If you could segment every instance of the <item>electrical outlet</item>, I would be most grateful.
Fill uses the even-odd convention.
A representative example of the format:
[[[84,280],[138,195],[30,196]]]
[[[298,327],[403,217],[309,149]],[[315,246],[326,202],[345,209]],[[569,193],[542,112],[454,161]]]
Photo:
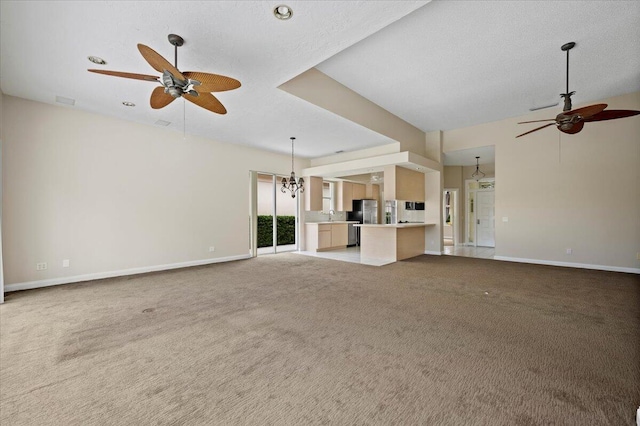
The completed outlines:
[[[571,248],[567,248],[566,250],[566,254],[569,255],[573,254],[572,253],[572,249]]]
[[[638,252],[637,255],[637,260],[640,260],[640,252]]]
[[[215,251],[215,247],[214,246],[210,246],[209,248],[209,252],[213,252]]]
[[[69,259],[64,259],[62,262],[62,267],[65,268],[69,267],[70,266],[70,262]]]
[[[47,263],[45,262],[41,262],[43,263],[37,263],[36,266],[36,270],[46,270],[47,268]]]
[[[509,221],[509,218],[505,216],[506,217],[502,217],[502,222],[506,222],[505,223]]]

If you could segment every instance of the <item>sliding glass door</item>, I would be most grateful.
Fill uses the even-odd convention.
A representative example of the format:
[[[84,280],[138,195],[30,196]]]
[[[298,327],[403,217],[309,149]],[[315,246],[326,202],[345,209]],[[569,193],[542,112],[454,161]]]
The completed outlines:
[[[252,172],[256,184],[252,185],[254,189],[255,210],[254,232],[251,234],[255,236],[255,255],[272,254],[280,252],[297,250],[296,230],[298,206],[298,198],[292,198],[290,192],[282,193],[280,189],[282,176],[272,173]]]

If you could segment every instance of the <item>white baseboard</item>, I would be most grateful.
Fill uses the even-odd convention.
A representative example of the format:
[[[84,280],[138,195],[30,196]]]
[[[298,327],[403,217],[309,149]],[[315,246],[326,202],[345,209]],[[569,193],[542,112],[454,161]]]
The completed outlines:
[[[494,260],[524,263],[529,263],[546,265],[578,268],[599,270],[629,273],[640,274],[640,268],[622,267],[603,265],[599,265],[576,263],[555,261],[535,259],[519,258],[500,256],[494,256]]]
[[[73,276],[49,279],[10,284],[6,284],[4,288],[5,292],[19,291],[58,285],[88,281],[114,277],[131,275],[196,266],[246,259],[251,258],[250,254],[241,255],[176,263],[136,268],[114,271],[103,272]]]
[[[442,255],[442,252],[438,251],[425,251],[424,254],[435,255]]]

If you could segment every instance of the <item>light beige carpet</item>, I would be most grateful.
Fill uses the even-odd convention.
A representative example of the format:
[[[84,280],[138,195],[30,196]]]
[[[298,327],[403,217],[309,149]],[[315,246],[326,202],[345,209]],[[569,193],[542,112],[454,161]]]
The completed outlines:
[[[425,256],[379,268],[291,254],[179,270],[11,293],[0,308],[0,424],[5,425],[134,425],[269,424],[574,425],[633,425],[640,398],[640,283],[637,275],[520,264],[470,258]]]

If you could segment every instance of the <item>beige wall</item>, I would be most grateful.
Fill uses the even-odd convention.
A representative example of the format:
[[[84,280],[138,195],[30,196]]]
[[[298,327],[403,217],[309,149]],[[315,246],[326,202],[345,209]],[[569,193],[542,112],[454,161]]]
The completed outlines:
[[[496,257],[517,258],[636,269],[640,268],[636,255],[640,250],[640,130],[640,116],[610,121],[587,123],[582,131],[575,135],[566,135],[551,127],[517,139],[515,136],[534,127],[536,123],[518,126],[517,121],[552,118],[556,110],[546,110],[496,122],[444,132],[444,152],[480,146],[495,145]],[[640,110],[640,92],[588,103],[609,103],[609,109],[627,109]],[[574,251],[570,256],[565,253],[568,247]],[[503,222],[502,217],[507,217],[509,222]]]
[[[425,133],[425,157],[435,161],[442,164],[442,142],[443,131],[432,131]]]
[[[435,223],[435,226],[427,226],[425,230],[426,243],[425,251],[432,254],[441,253],[443,249],[443,228],[442,223],[443,195],[443,180],[441,172],[431,172],[425,174],[425,223]]]
[[[451,189],[457,188],[462,189],[464,185],[464,182],[462,170],[463,166],[445,166],[443,170],[444,184],[444,188]]]
[[[289,175],[290,157],[190,136],[184,140],[181,132],[119,120],[76,110],[3,96],[3,151],[2,164],[4,197],[2,222],[6,284],[194,261],[247,255],[249,251],[249,170],[269,171]],[[36,262],[48,262],[47,271],[36,271]],[[62,259],[70,259],[70,268],[62,268]],[[298,161],[300,167],[308,166],[308,161]],[[209,253],[208,246],[215,246],[215,252]]]
[[[279,88],[345,118],[399,142],[401,151],[410,151],[423,156],[425,155],[425,139],[424,132],[367,99],[316,69],[312,68],[278,87]]]

